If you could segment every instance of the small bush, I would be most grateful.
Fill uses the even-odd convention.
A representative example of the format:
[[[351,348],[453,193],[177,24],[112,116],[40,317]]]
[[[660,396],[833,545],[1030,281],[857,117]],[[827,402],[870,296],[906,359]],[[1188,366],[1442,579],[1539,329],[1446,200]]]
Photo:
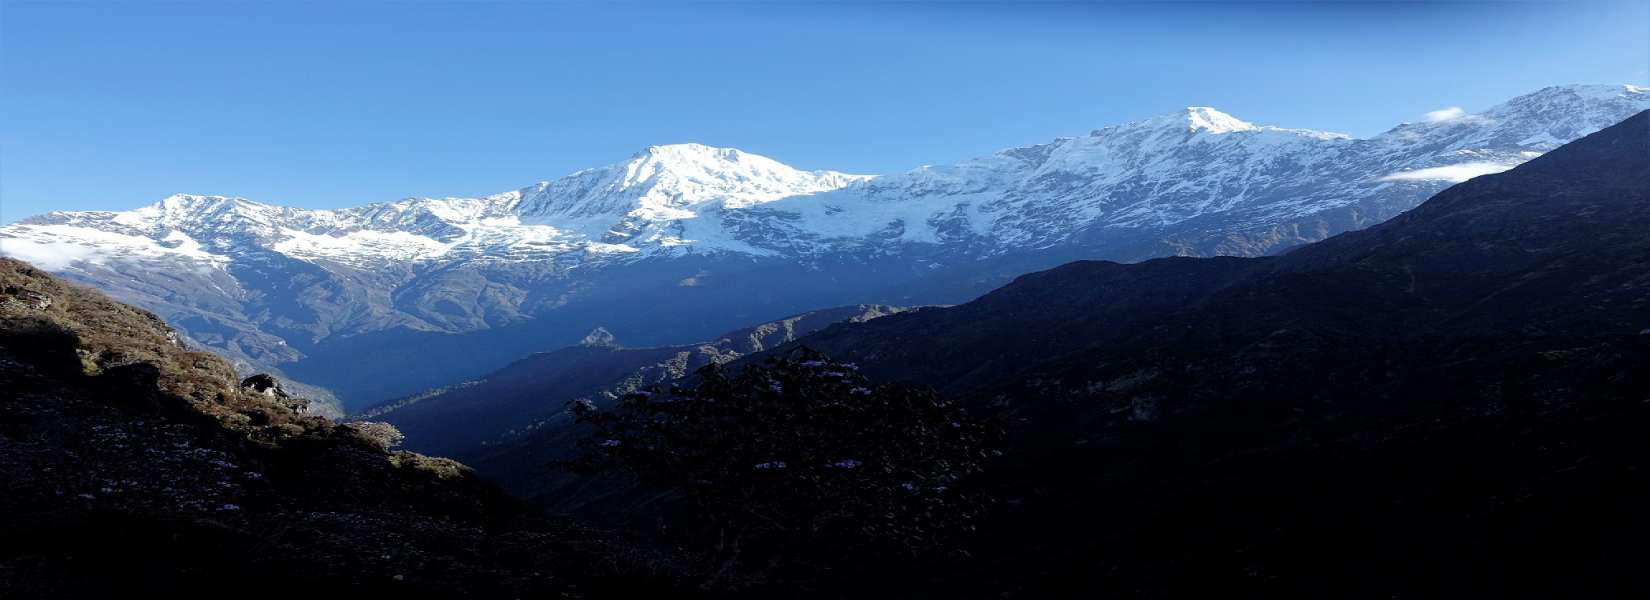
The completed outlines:
[[[383,422],[356,422],[348,425],[360,438],[369,442],[380,450],[387,451],[399,446],[404,442],[405,436],[393,425]]]
[[[875,385],[859,374],[855,366],[832,361],[816,352],[802,350],[732,374],[714,363],[697,372],[701,383],[691,389],[641,391],[624,396],[614,410],[600,411],[586,401],[572,406],[577,418],[595,429],[581,444],[582,456],[571,464],[585,471],[619,471],[632,473],[646,483],[673,491],[690,507],[686,514],[667,515],[667,528],[687,532],[730,563],[794,563],[933,553],[971,530],[987,503],[983,496],[963,491],[963,479],[981,471],[999,434],[997,428],[969,417],[960,406],[930,390],[900,385]]]

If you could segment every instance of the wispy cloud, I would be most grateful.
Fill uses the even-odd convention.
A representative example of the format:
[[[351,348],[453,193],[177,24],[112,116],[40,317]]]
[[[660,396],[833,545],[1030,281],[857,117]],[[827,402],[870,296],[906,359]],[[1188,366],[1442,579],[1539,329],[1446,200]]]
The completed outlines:
[[[54,242],[42,242],[13,238],[4,238],[4,252],[0,254],[28,262],[37,267],[52,271],[66,270],[77,261],[101,262],[102,254],[98,249],[88,246],[70,243]]]
[[[1440,122],[1454,120],[1466,115],[1465,111],[1461,107],[1452,106],[1442,109],[1428,112],[1424,115],[1427,122]]]
[[[1459,164],[1396,172],[1380,178],[1381,181],[1396,181],[1441,180],[1459,183],[1478,176],[1502,172],[1510,169],[1516,165],[1512,164],[1491,162],[1470,162]]]

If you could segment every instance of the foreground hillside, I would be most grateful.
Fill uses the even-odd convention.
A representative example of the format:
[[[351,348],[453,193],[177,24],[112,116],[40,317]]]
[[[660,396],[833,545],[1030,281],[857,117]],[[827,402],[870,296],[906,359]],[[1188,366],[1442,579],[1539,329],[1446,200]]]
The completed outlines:
[[[579,594],[601,589],[603,577],[624,572],[623,552],[608,537],[563,524],[523,520],[518,504],[453,461],[391,450],[399,435],[377,424],[341,425],[302,412],[304,401],[289,397],[267,376],[239,380],[228,364],[214,355],[187,350],[157,317],[63,282],[19,261],[0,258],[0,482],[0,597],[28,598],[162,594],[284,597],[324,590],[411,597]],[[646,573],[630,572],[625,586],[646,585]]]

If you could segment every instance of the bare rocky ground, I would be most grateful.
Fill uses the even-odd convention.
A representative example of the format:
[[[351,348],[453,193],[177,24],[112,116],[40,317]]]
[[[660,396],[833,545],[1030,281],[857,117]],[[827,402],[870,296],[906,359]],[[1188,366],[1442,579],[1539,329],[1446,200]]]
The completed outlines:
[[[239,381],[228,363],[211,354],[189,351],[156,316],[60,281],[19,261],[0,258],[0,482],[0,597],[90,597],[150,593],[255,597],[345,591],[406,597],[589,597],[667,589],[676,559],[639,550],[618,536],[572,524],[527,517],[516,502],[454,461],[392,450],[393,430],[337,423],[301,412],[305,401],[290,397],[265,377]]]

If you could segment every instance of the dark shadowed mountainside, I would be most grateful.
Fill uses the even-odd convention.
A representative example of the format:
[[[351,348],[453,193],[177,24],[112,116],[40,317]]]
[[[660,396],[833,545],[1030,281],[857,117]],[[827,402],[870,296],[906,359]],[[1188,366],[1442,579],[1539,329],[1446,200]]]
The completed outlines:
[[[582,595],[614,582],[638,591],[665,562],[632,571],[644,555],[620,545],[616,538],[568,524],[526,519],[519,504],[454,461],[392,450],[400,435],[380,422],[342,425],[303,412],[305,401],[287,396],[272,378],[261,375],[239,380],[226,360],[186,349],[158,317],[63,282],[16,260],[0,258],[0,482],[0,597],[65,598],[131,595],[273,597],[346,593],[402,597]]]
[[[1650,460],[1642,451],[1642,432],[1650,429],[1650,115],[1642,114],[1516,168],[1458,185],[1385,224],[1264,259],[1165,259],[1130,265],[1087,261],[1033,274],[971,303],[827,329],[797,342],[860,365],[867,374],[935,386],[1019,421],[1016,448],[983,484],[1006,501],[980,547],[976,568],[946,577],[959,590],[1017,591],[1031,597],[1083,592],[1147,597],[1219,590],[1226,594],[1394,597],[1460,593],[1620,595],[1650,589],[1635,565],[1649,555],[1641,541],[1650,530],[1641,508],[1650,497]]]
[[[873,379],[928,384],[1012,425],[1006,456],[970,485],[1000,500],[963,567],[913,575],[889,564],[890,595],[982,597],[1187,596],[1426,597],[1440,595],[1642,595],[1650,586],[1639,574],[1650,529],[1650,456],[1641,451],[1650,418],[1650,112],[1641,114],[1507,172],[1472,179],[1381,225],[1268,258],[1159,259],[1137,264],[1079,262],[1025,276],[970,303],[833,326],[793,343],[734,361],[735,368],[806,346],[855,364]],[[544,494],[536,502],[589,515],[645,513],[646,493],[617,492],[603,495]]]
[[[407,435],[407,447],[418,451],[459,457],[502,481],[518,482],[543,473],[544,463],[566,457],[565,452],[533,453],[530,461],[512,457],[497,463],[492,458],[514,454],[506,448],[552,448],[570,444],[564,433],[572,421],[567,412],[567,402],[586,397],[605,407],[620,395],[648,386],[677,380],[708,364],[728,362],[738,357],[778,346],[837,322],[863,322],[906,310],[884,305],[856,305],[813,311],[733,331],[701,343],[643,348],[622,348],[606,330],[595,331],[581,345],[532,355],[484,378],[387,403],[364,412],[358,418],[390,422]]]
[[[1645,170],[1650,156],[1643,114],[1506,173],[1480,177],[1445,191],[1416,209],[1370,229],[1344,234],[1276,258],[1159,259],[1131,265],[1083,261],[1029,275],[968,304],[828,329],[797,342],[861,364],[869,372],[930,384],[955,393],[973,393],[1057,359],[1156,348],[1228,348],[1313,340],[1361,345],[1442,336],[1632,335],[1650,325],[1650,223]]]

